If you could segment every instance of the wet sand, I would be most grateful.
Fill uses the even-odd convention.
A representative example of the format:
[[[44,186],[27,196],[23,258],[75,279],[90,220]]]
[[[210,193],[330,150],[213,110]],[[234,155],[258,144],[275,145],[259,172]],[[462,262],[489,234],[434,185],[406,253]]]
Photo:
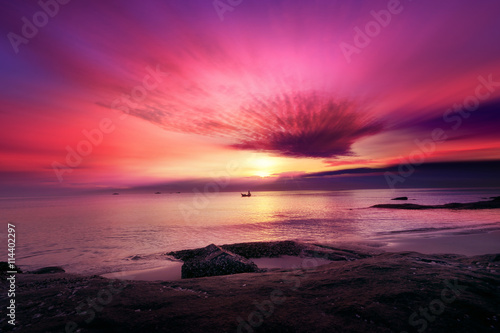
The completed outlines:
[[[446,233],[434,234],[429,234],[423,233],[417,236],[410,236],[406,235],[400,238],[392,237],[380,238],[381,242],[382,240],[388,243],[382,248],[386,251],[394,252],[405,251],[412,251],[430,254],[437,254],[450,253],[466,255],[470,256],[493,253],[500,253],[500,231],[494,231],[492,232],[487,232],[452,235]]]
[[[172,262],[166,260],[163,267],[141,270],[108,273],[100,276],[110,279],[146,281],[172,281],[181,279],[181,272],[182,262]],[[291,256],[284,255],[279,257],[271,258],[250,258],[258,267],[260,269],[292,269],[299,268],[304,263],[305,257]],[[330,260],[315,258],[315,265],[317,266],[332,263]]]
[[[156,281],[160,280],[164,281],[171,280],[181,280],[181,268],[183,263],[179,261],[176,262],[165,260],[163,267],[141,270],[126,271],[120,272],[115,272],[101,275],[102,277],[110,279],[130,280],[145,281]]]
[[[366,242],[364,247],[355,244],[349,243],[338,244],[337,246],[352,250],[365,251],[373,246],[371,252],[400,252],[411,251],[426,254],[453,254],[471,256],[500,253],[500,231],[492,232],[480,232],[452,235],[446,232],[436,233],[420,233],[416,235],[392,236],[381,237],[375,242]],[[174,261],[166,260],[161,267],[143,270],[128,271],[109,273],[101,276],[110,279],[130,280],[145,281],[172,281],[181,279],[181,273],[182,261]],[[261,269],[295,269],[303,264],[306,257],[283,255],[278,257],[273,257],[249,258]],[[315,266],[325,265],[334,262],[327,259],[315,258]]]

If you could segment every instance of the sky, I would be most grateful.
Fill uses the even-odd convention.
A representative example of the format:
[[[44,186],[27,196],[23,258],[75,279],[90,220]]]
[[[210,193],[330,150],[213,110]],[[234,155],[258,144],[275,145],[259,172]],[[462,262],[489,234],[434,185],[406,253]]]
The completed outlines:
[[[222,188],[310,189],[416,186],[500,186],[496,178],[500,159],[500,2],[495,0],[473,1],[349,1],[317,0],[313,1],[185,0],[110,1],[46,0],[38,1],[6,1],[0,14],[0,102],[0,195],[20,193],[151,187],[161,184],[183,189],[217,178]],[[222,178],[233,186],[222,186]]]

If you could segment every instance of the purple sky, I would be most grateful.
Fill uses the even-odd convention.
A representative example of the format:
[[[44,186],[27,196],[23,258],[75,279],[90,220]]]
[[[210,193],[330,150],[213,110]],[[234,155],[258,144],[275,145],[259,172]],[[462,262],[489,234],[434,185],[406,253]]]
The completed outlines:
[[[0,180],[7,195],[13,188],[68,189],[91,189],[125,187],[203,179],[234,161],[240,166],[233,176],[235,182],[275,183],[283,177],[305,177],[346,169],[377,168],[387,170],[412,158],[424,163],[490,161],[500,160],[499,103],[500,99],[500,1],[264,1],[219,1],[158,1],[71,1],[65,4],[46,0],[45,10],[35,1],[7,1],[1,14],[0,66],[1,70],[0,145]],[[426,151],[418,145],[433,139],[432,150]],[[441,139],[432,138],[437,128]]]

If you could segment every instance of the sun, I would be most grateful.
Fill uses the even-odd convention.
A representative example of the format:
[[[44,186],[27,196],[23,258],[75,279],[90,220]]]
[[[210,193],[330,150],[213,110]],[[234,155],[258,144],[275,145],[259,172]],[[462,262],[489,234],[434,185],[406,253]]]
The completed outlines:
[[[273,173],[273,168],[275,165],[275,161],[274,161],[270,158],[265,157],[262,157],[258,158],[253,161],[254,175],[263,178],[270,177],[274,172]]]
[[[258,171],[260,172],[256,172],[255,175],[258,176],[262,178],[270,177],[271,175],[271,173],[270,172],[262,171]]]

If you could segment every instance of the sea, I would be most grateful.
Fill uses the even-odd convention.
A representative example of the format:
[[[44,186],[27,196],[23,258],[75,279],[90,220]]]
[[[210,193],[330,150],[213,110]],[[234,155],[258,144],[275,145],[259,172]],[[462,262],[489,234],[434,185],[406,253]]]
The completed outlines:
[[[475,210],[401,210],[370,208],[374,204],[401,203],[390,199],[399,196],[410,197],[406,203],[425,204],[443,204],[453,202],[473,202],[500,195],[500,189],[485,189],[424,189],[254,192],[247,198],[232,192],[211,193],[206,195],[199,192],[173,193],[121,193],[117,195],[107,193],[53,197],[0,198],[1,225],[0,236],[5,259],[0,261],[7,261],[7,228],[9,223],[15,225],[16,249],[16,264],[24,271],[50,266],[61,266],[69,273],[98,274],[160,267],[164,261],[166,252],[207,246],[212,243],[219,245],[244,242],[290,240],[323,243],[383,244],[388,235],[407,235],[427,237],[442,233],[457,234],[500,231],[500,209]]]

